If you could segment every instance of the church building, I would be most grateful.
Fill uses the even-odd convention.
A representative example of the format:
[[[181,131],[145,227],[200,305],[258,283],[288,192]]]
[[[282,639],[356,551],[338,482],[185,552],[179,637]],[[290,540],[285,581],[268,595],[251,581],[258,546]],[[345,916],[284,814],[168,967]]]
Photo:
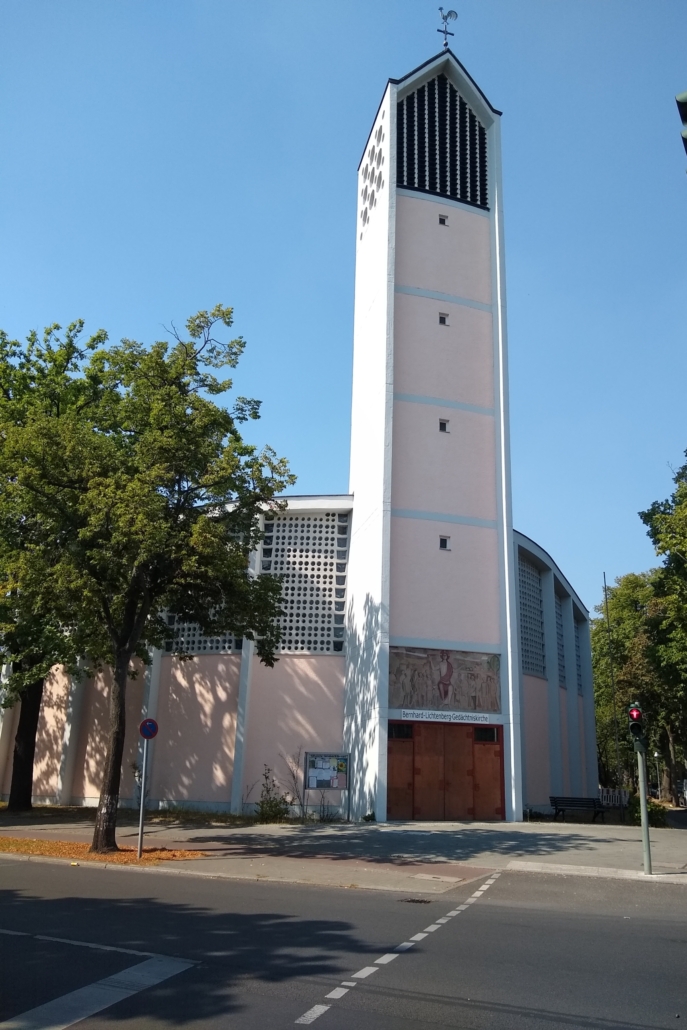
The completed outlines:
[[[248,640],[203,637],[191,624],[173,626],[195,658],[182,663],[170,653],[155,652],[150,666],[129,684],[122,803],[133,803],[141,749],[137,726],[144,717],[156,719],[161,729],[149,748],[149,806],[248,812],[259,798],[265,765],[284,788],[293,788],[293,775],[309,809],[384,820],[521,820],[525,808],[548,810],[550,795],[597,796],[598,785],[588,612],[557,564],[539,545],[512,527],[505,271],[499,113],[448,48],[401,79],[389,80],[369,133],[358,171],[350,481],[348,495],[289,496],[287,509],[264,515],[264,542],[252,558],[253,573],[279,575],[283,585],[282,641],[273,670],[259,663]],[[98,803],[108,684],[104,676],[71,680],[55,672],[46,685],[36,756],[34,787],[36,802],[93,805]],[[8,797],[17,710],[5,713],[0,734],[0,789]]]

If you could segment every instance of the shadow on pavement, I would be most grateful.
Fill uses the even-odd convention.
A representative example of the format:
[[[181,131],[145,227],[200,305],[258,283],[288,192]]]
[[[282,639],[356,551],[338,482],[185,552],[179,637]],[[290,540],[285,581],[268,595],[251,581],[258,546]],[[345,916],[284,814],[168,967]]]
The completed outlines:
[[[275,912],[249,913],[220,911],[182,903],[170,903],[154,897],[111,898],[75,897],[52,898],[36,897],[16,890],[1,890],[0,895],[0,925],[5,929],[156,953],[195,961],[198,965],[98,1014],[98,1020],[118,1021],[148,1017],[175,1025],[238,1012],[243,1008],[231,989],[242,978],[278,983],[327,973],[339,977],[349,971],[351,951],[363,965],[369,948],[354,932],[352,924],[340,920],[305,918]],[[85,964],[92,951],[65,943],[67,962]],[[27,1001],[23,1010],[32,1008],[32,988],[29,981],[21,989]],[[126,966],[145,961],[143,957],[131,956]],[[84,972],[84,987],[94,979]],[[121,968],[121,954],[114,953],[113,957]],[[379,945],[372,949],[375,956],[379,953]]]
[[[187,837],[185,843],[205,846],[212,857],[242,858],[256,856],[341,860],[362,859],[366,861],[400,865],[454,862],[469,862],[488,853],[511,857],[558,855],[596,850],[599,845],[612,844],[618,839],[611,833],[593,838],[572,831],[551,833],[513,829],[494,831],[488,829],[467,827],[458,829],[454,832],[425,830],[421,831],[404,828],[379,830],[342,827],[333,832],[331,828],[303,827],[294,832],[291,828],[282,835],[258,831],[234,833],[230,830]]]

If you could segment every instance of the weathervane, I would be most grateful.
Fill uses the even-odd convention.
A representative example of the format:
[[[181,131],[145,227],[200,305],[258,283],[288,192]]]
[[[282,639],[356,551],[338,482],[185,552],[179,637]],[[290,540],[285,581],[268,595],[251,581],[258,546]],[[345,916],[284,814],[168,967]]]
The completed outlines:
[[[453,36],[456,35],[448,30],[448,22],[453,21],[457,19],[457,13],[453,10],[448,10],[445,14],[443,8],[444,7],[439,7],[440,14],[444,24],[442,29],[437,29],[437,31],[444,34],[444,49],[448,49],[448,35]]]

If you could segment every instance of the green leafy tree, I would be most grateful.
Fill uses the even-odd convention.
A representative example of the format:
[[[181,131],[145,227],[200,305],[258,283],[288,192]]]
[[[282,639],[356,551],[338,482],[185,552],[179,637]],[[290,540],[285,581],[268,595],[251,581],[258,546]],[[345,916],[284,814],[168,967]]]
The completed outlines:
[[[245,345],[241,338],[222,342],[213,333],[233,325],[232,309],[219,306],[188,319],[186,340],[174,332],[174,343],[157,342],[148,349],[133,341],[96,349],[83,365],[81,378],[94,395],[92,404],[59,412],[38,412],[28,425],[5,426],[1,457],[6,505],[24,513],[31,526],[31,545],[45,573],[38,604],[51,603],[112,668],[107,746],[92,851],[116,851],[115,835],[124,742],[126,684],[136,655],[146,661],[148,647],[164,645],[171,635],[165,612],[199,623],[204,632],[212,635],[229,630],[254,641],[260,660],[271,666],[279,639],[275,619],[280,610],[281,585],[276,577],[251,575],[248,558],[260,539],[259,515],[267,507],[279,507],[278,494],[294,480],[285,462],[268,447],[259,452],[243,441],[237,425],[259,415],[259,402],[239,397],[231,411],[212,400],[232,388],[230,379],[218,380],[211,370],[236,366]]]
[[[687,668],[687,639],[684,632],[684,606],[681,599],[681,588],[670,568],[657,568],[641,574],[629,574],[619,578],[608,591],[608,606],[611,625],[610,639],[603,604],[596,607],[600,617],[593,621],[592,639],[600,771],[606,783],[615,782],[615,711],[618,717],[620,760],[625,774],[634,782],[635,757],[627,731],[627,708],[634,701],[640,702],[647,716],[650,747],[662,753],[665,772],[663,791],[677,799],[678,772],[684,761],[682,742],[687,724],[687,701],[684,685]],[[612,657],[615,676],[615,710],[610,658]]]
[[[62,665],[69,671],[75,670],[80,644],[74,631],[59,615],[42,588],[45,573],[40,556],[32,546],[36,527],[29,513],[16,505],[17,495],[6,488],[0,494],[0,658],[5,669],[0,698],[3,707],[8,708],[21,701],[20,717],[15,737],[9,805],[10,810],[31,809],[36,735],[45,679],[53,666]],[[57,325],[49,326],[41,338],[33,331],[23,344],[10,338],[0,330],[0,444],[19,427],[26,429],[39,416],[57,417],[70,410],[78,412],[91,405],[101,390],[93,380],[87,382],[79,373],[86,356],[104,342],[104,334],[99,333],[82,345],[79,340],[83,327],[82,323],[73,323],[61,337]]]

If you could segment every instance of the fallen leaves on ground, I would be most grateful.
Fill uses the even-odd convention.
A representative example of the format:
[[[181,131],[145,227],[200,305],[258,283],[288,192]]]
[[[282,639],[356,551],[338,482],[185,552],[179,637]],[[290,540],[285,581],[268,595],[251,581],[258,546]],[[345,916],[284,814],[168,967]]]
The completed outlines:
[[[169,849],[162,847],[144,847],[141,860],[137,859],[137,849],[130,847],[120,847],[119,851],[105,854],[89,853],[90,843],[57,841],[0,836],[0,852],[4,852],[70,859],[74,861],[96,861],[121,864],[157,864],[163,861],[174,861],[196,859],[205,856],[205,852],[197,850]]]

